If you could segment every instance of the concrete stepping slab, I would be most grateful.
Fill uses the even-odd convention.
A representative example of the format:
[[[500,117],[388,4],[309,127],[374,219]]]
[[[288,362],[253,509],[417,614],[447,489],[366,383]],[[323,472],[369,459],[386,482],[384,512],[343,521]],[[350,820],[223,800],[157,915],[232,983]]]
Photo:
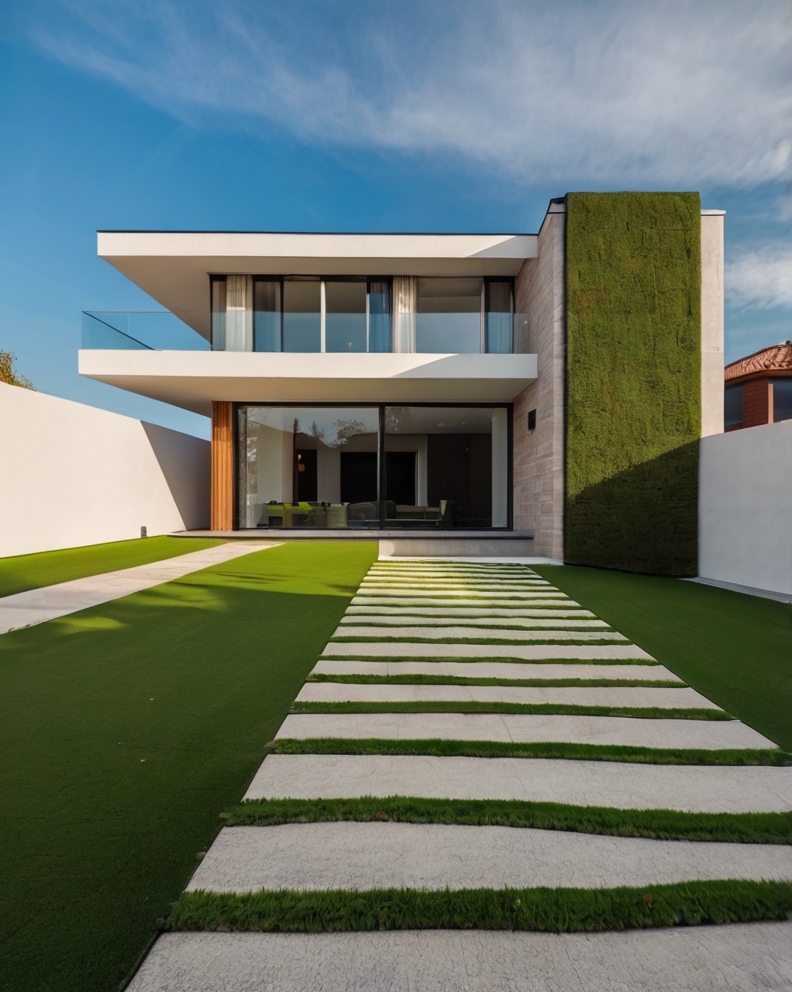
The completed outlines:
[[[409,575],[438,574],[461,575],[473,575],[477,574],[488,575],[494,574],[521,577],[542,578],[539,574],[533,570],[524,566],[511,566],[500,564],[486,564],[476,565],[471,563],[464,565],[454,565],[445,563],[427,564],[414,563],[397,566],[390,564],[374,563],[367,574],[371,575],[375,574],[392,575],[404,574]]]
[[[129,992],[272,992],[279,989],[294,992],[355,992],[381,990],[408,992],[618,992],[725,992],[786,992],[792,985],[792,921],[573,935],[491,931],[392,931],[306,934],[250,933],[170,933],[161,935],[129,986]]]
[[[260,550],[277,546],[277,542],[236,541],[214,547],[147,564],[86,577],[36,589],[0,598],[0,634],[61,617],[133,594],[217,564],[221,564]]]
[[[275,753],[265,758],[245,795],[245,799],[292,798],[315,799],[404,796],[444,799],[513,800],[628,809],[668,809],[705,813],[784,812],[792,810],[792,767],[661,765],[556,759],[487,758],[392,755],[295,755]]]
[[[530,687],[496,686],[369,684],[307,682],[297,696],[296,702],[376,702],[380,703],[413,702],[475,702],[529,704],[551,704],[585,706],[683,708],[720,710],[717,705],[691,688],[633,687]]]
[[[662,665],[619,665],[574,663],[566,664],[553,664],[531,663],[528,667],[524,663],[492,662],[383,661],[337,661],[320,659],[313,670],[315,674],[356,676],[361,675],[376,676],[433,675],[445,677],[514,679],[607,679],[652,681],[661,680],[674,681],[684,685],[683,680]]]
[[[604,621],[595,618],[579,617],[536,617],[532,618],[514,617],[427,617],[406,615],[397,617],[374,614],[354,615],[343,616],[340,622],[343,626],[362,625],[374,625],[379,629],[392,627],[397,628],[404,626],[442,627],[453,624],[484,631],[481,636],[485,636],[488,629],[499,630],[514,628],[539,629],[561,629],[571,627],[578,629],[607,629],[609,625]]]
[[[427,588],[426,596],[440,602],[451,601],[461,599],[490,600],[494,603],[503,600],[520,600],[540,597],[551,598],[548,594],[553,593],[552,598],[560,598],[563,594],[555,594],[553,590],[546,589],[514,590],[507,591],[466,589],[452,590],[440,590],[433,586]],[[406,585],[400,588],[392,585],[375,593],[361,586],[360,595],[370,598],[386,600],[422,592],[414,585]]]
[[[736,749],[777,748],[774,743],[739,721],[708,721],[591,716],[434,713],[379,713],[375,714],[294,714],[287,716],[276,738],[329,738],[407,740],[430,739],[527,743],[532,742],[554,742],[658,748],[718,750]]]
[[[538,589],[555,589],[548,583],[531,580],[504,580],[492,579],[488,580],[478,579],[454,580],[430,579],[388,579],[376,580],[364,579],[360,586],[361,590],[404,589],[412,589],[416,588],[435,589],[441,592],[472,589],[481,590],[504,590],[527,591]]]
[[[547,627],[543,629],[523,629],[517,630],[506,627],[498,628],[474,628],[459,626],[411,626],[403,625],[395,629],[384,627],[355,625],[337,628],[332,638],[345,637],[377,638],[381,640],[396,640],[408,638],[445,639],[449,638],[514,640],[521,641],[568,641],[575,642],[591,640],[629,643],[628,639],[620,633],[609,630],[560,630]]]
[[[596,618],[592,612],[578,608],[559,607],[554,609],[540,608],[528,608],[506,609],[492,608],[428,607],[418,608],[386,606],[382,607],[351,606],[346,609],[345,617],[353,617],[364,616],[385,618],[390,617],[396,622],[400,622],[402,617],[408,618],[412,615],[424,618],[432,617],[439,618],[483,618],[512,619],[542,617],[549,618]]]
[[[406,575],[396,574],[380,575],[369,573],[360,580],[364,583],[379,585],[394,584],[402,585],[413,584],[446,586],[469,585],[482,585],[486,586],[504,584],[509,586],[555,588],[552,584],[536,575],[509,575],[492,573],[484,574],[453,575],[441,573],[427,573]]]
[[[411,607],[420,606],[425,607],[495,609],[555,606],[570,608],[578,605],[573,601],[560,595],[548,596],[538,594],[532,597],[524,597],[518,600],[508,600],[490,601],[473,598],[460,598],[453,601],[440,601],[433,597],[416,595],[410,596],[382,596],[376,597],[355,595],[351,601],[350,606],[373,606],[385,609],[389,607],[404,606]]]
[[[223,828],[186,887],[186,891],[239,892],[286,889],[309,890],[403,888],[428,890],[521,887],[613,888],[620,886],[644,886],[713,879],[792,880],[792,847],[781,845],[667,841],[509,827],[388,822],[328,822]]]
[[[339,655],[392,658],[397,657],[444,657],[453,656],[459,658],[517,658],[529,662],[558,659],[595,660],[636,660],[655,661],[646,652],[634,645],[571,645],[555,644],[531,645],[427,644],[404,642],[383,643],[379,642],[351,642],[340,644],[329,643],[322,652],[322,657],[331,657]]]

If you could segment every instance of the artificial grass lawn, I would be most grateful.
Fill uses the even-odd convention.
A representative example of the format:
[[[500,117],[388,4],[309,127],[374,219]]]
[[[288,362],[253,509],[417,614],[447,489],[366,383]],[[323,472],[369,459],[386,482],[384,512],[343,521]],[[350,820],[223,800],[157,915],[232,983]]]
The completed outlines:
[[[557,888],[444,890],[428,891],[411,889],[302,891],[284,890],[237,894],[218,894],[199,890],[182,894],[168,921],[168,929],[176,931],[217,930],[287,932],[323,932],[422,929],[477,929],[561,932],[619,930],[759,920],[786,920],[792,912],[792,883],[727,880],[682,883],[641,888],[587,889]]]
[[[442,739],[306,738],[279,738],[271,743],[271,749],[281,754],[378,754],[489,757],[558,758],[580,760],[596,760],[637,763],[747,766],[757,765],[792,766],[792,754],[776,749],[674,749],[608,745],[597,745],[560,742],[516,742],[462,741]]]
[[[705,696],[788,751],[792,750],[792,605],[696,583],[661,577],[569,566],[536,566],[536,570],[573,596]]]
[[[222,814],[226,826],[249,825],[270,826],[291,823],[345,821],[383,821],[547,829],[626,837],[726,842],[792,844],[792,813],[694,813],[663,809],[622,809],[512,800],[467,800],[393,796],[382,798],[368,797],[341,799],[267,799],[247,800]]]
[[[295,713],[485,713],[594,716],[651,719],[680,719],[722,721],[734,719],[729,714],[717,709],[695,708],[629,707],[548,703],[518,703],[498,701],[469,701],[451,701],[295,701],[291,709]]]
[[[161,536],[4,558],[0,558],[0,596],[5,596],[58,583],[171,558],[225,543],[217,539],[191,538],[176,538]]]
[[[684,682],[665,680],[604,679],[508,679],[477,677],[467,678],[460,676],[439,676],[422,674],[410,675],[331,675],[311,672],[305,682],[325,682],[349,684],[412,684],[533,687],[641,687],[688,688]]]
[[[2,920],[3,987],[19,992],[112,992],[124,980],[145,948],[219,828],[218,812],[240,799],[305,678],[378,550],[375,542],[297,542],[258,552],[86,611],[0,637],[4,689],[0,703],[2,734],[2,845],[5,880]]]

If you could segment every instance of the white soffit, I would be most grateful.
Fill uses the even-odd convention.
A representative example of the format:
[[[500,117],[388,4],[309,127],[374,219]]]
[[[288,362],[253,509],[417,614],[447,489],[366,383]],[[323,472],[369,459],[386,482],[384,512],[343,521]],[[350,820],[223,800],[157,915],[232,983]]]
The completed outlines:
[[[242,402],[296,402],[301,403],[368,402],[509,402],[538,377],[536,355],[442,355],[418,354],[315,354],[97,350],[79,351],[79,374],[204,415],[210,415],[212,400]]]
[[[98,254],[168,310],[172,310],[205,337],[209,338],[209,274],[222,274],[378,276],[406,275],[429,276],[516,276],[524,260],[538,255],[537,235],[481,234],[316,234],[282,233],[99,231]]]

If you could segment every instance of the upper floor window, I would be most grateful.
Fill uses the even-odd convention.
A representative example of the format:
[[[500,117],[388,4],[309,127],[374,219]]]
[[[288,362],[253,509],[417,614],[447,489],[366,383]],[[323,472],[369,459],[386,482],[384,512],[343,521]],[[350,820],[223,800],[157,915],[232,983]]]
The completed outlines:
[[[421,277],[367,278],[338,278],[230,275],[212,277],[212,346],[214,350],[308,353],[418,352],[439,354],[508,353],[514,350],[514,314],[512,280],[491,280],[478,277],[425,278]]]
[[[775,378],[770,380],[772,388],[773,404],[773,422],[792,419],[792,378]]]
[[[724,427],[734,427],[741,426],[743,421],[742,384],[725,387],[724,394]]]

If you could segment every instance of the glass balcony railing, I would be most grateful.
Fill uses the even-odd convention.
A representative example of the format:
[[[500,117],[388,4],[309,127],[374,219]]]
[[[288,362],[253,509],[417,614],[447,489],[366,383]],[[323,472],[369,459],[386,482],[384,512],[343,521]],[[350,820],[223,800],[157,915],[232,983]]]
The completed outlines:
[[[177,350],[206,351],[210,349],[209,342],[170,311],[109,311],[92,312],[84,311],[82,317],[82,349],[135,350]]]
[[[487,353],[492,354],[527,353],[531,352],[528,315],[491,312],[486,314],[482,325],[481,314],[477,312],[461,313],[457,312],[439,313],[418,312],[397,314],[393,317],[395,351],[437,354],[468,354]]]
[[[375,315],[355,314],[326,313],[323,350],[321,314],[299,313],[273,314],[252,313],[253,320],[245,320],[245,311],[212,315],[214,350],[302,353],[363,353],[488,354],[534,353],[527,314],[486,313],[483,325],[480,313],[410,313]],[[208,351],[211,347],[209,341],[170,311],[84,311],[82,318],[82,349]]]

